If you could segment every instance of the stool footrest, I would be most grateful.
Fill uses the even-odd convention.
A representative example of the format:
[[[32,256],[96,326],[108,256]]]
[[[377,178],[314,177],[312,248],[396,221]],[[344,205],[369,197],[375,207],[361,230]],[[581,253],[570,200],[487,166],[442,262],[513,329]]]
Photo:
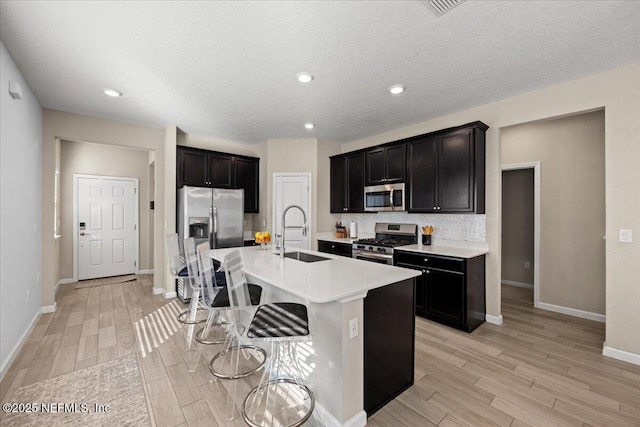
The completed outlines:
[[[266,351],[258,346],[243,345],[239,345],[230,348],[215,355],[209,364],[209,369],[212,375],[218,378],[231,380],[245,378],[263,369],[266,363],[267,357]],[[262,359],[258,361],[258,366],[249,368],[242,372],[226,373],[216,369],[214,366],[220,360],[224,360],[229,355],[233,355],[232,353],[239,351],[244,352],[252,350]],[[235,356],[240,357],[241,355]]]
[[[241,411],[243,419],[249,426],[256,427],[263,427],[266,421],[271,425],[279,425],[285,427],[298,427],[305,423],[311,416],[315,407],[315,398],[313,393],[307,386],[292,379],[286,378],[271,379],[268,383],[254,388],[246,397],[242,406]],[[297,410],[290,411],[290,414],[298,414],[297,419],[278,419],[277,408],[266,408],[268,402],[261,402],[268,399],[282,400],[284,395],[288,398],[284,401],[285,409],[291,409],[291,397],[303,395],[299,400],[304,405],[305,401],[310,400],[307,404],[309,408],[302,407]],[[295,389],[291,393],[277,391],[278,387],[292,387]],[[256,415],[264,417],[267,412],[269,416],[274,418],[273,423],[267,420],[258,420]],[[278,402],[273,402],[274,406],[278,406]],[[258,408],[255,407],[258,398]],[[255,406],[249,409],[248,406]],[[273,391],[268,389],[273,387]],[[258,394],[263,394],[259,398]],[[268,396],[271,392],[272,396]]]

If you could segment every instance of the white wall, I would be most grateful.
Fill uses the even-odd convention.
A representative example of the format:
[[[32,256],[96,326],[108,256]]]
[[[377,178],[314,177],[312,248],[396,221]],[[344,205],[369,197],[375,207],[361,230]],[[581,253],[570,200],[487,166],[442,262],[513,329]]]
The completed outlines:
[[[0,51],[0,247],[0,378],[2,377],[41,310],[41,285],[39,279],[41,271],[41,162],[42,108],[26,83],[2,41]],[[18,82],[23,90],[23,99],[13,100],[8,92],[9,81]],[[26,301],[26,290],[30,290],[30,301]]]

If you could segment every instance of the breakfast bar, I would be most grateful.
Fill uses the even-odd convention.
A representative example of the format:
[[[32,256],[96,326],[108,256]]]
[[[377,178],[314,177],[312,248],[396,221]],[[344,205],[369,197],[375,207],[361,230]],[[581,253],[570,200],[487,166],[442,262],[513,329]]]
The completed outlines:
[[[301,345],[302,364],[307,376],[304,380],[314,393],[319,414],[327,426],[361,426],[366,424],[366,418],[404,390],[413,384],[415,316],[414,279],[420,274],[413,270],[368,262],[306,250],[289,250],[283,259],[269,246],[265,249],[256,246],[234,249],[240,251],[247,280],[263,287],[263,302],[299,302],[307,305],[312,339]],[[215,249],[208,254],[220,263],[232,249]]]

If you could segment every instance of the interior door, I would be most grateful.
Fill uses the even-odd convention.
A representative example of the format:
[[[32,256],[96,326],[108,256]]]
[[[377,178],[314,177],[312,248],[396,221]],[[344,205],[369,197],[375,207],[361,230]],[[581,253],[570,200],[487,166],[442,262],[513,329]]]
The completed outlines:
[[[297,205],[303,209],[307,219],[307,234],[305,237],[302,232],[303,220],[303,215],[298,209],[292,208],[287,211],[285,224],[287,228],[285,232],[285,249],[295,248],[310,249],[311,235],[310,200],[310,174],[274,174],[274,175],[274,192],[273,209],[274,227],[272,234],[282,234],[282,226],[281,221],[283,212],[288,206]]]
[[[77,244],[78,258],[78,276],[79,280],[113,276],[135,273],[135,242],[137,222],[136,213],[136,181],[132,179],[121,179],[77,177],[77,202],[78,222],[75,227],[78,234]]]

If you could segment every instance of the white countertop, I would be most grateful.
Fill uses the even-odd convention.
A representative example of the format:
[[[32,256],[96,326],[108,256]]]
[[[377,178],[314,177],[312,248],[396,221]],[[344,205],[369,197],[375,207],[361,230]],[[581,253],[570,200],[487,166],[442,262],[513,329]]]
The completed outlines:
[[[447,241],[443,240],[442,243],[435,242],[431,245],[424,245],[421,243],[410,245],[396,246],[393,250],[400,251],[416,252],[436,255],[449,256],[461,258],[472,258],[486,254],[489,252],[488,244],[484,243],[476,245],[478,247],[470,246],[459,246],[447,245]]]
[[[219,261],[223,260],[224,256],[234,249],[240,250],[242,256],[244,270],[247,275],[270,284],[313,303],[324,303],[332,301],[339,301],[344,302],[366,296],[367,291],[411,278],[419,276],[420,272],[413,270],[385,265],[313,251],[299,250],[301,251],[330,259],[309,263],[287,258],[282,259],[274,253],[273,245],[268,245],[265,251],[258,246],[239,248],[218,249],[209,251],[209,256]],[[292,252],[298,250],[292,248],[286,252]]]
[[[335,237],[335,232],[321,232],[316,235],[317,240],[349,244],[353,243],[353,241],[365,238],[372,238],[376,235],[372,233],[362,233],[355,237],[339,238]]]

